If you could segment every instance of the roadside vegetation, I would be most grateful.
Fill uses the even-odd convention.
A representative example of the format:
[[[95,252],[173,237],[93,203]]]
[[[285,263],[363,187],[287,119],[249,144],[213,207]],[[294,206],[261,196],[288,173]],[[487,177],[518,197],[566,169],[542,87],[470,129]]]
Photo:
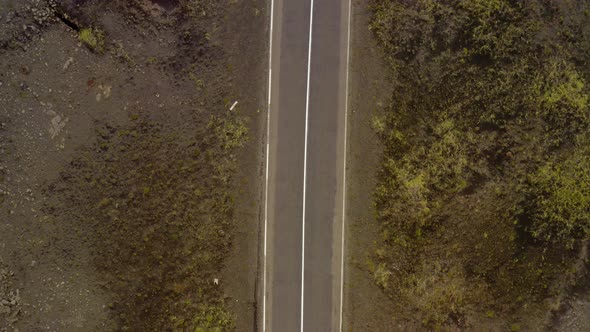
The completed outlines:
[[[382,246],[376,251],[370,264],[376,282],[396,303],[401,320],[435,329],[500,327],[507,330],[538,329],[548,323],[564,295],[577,284],[585,271],[586,248],[590,234],[590,31],[590,1],[545,1],[473,0],[451,1],[417,0],[372,0],[371,28],[383,51],[394,84],[389,105],[384,113],[374,118],[373,125],[383,144],[384,151],[374,198],[378,220],[381,226]]]
[[[141,118],[126,127],[105,126],[97,130],[98,142],[91,148],[81,154],[62,175],[61,180],[50,188],[51,194],[61,198],[48,208],[78,222],[78,230],[94,248],[95,265],[102,275],[106,287],[116,296],[110,308],[116,311],[123,330],[153,330],[228,331],[234,328],[234,318],[226,309],[218,275],[231,244],[234,198],[230,179],[236,167],[235,151],[246,141],[246,127],[237,115],[232,113],[222,118],[213,117],[209,122],[196,124],[194,137],[168,129]]]

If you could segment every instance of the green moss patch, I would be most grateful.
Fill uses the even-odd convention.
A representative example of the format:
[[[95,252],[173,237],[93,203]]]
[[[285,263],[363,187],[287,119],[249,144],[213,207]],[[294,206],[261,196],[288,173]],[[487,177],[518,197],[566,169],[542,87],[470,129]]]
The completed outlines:
[[[104,52],[105,43],[105,39],[104,34],[101,30],[89,28],[84,28],[79,31],[78,35],[78,39],[83,43],[90,49],[93,51],[100,53]]]

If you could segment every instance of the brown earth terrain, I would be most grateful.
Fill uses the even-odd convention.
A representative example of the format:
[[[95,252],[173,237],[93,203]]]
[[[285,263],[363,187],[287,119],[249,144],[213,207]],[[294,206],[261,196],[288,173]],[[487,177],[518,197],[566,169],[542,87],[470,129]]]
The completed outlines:
[[[263,115],[267,17],[264,0],[193,1],[185,0],[102,1],[82,0],[47,1],[33,0],[23,1],[1,0],[0,11],[0,331],[50,331],[251,330],[255,328],[258,243],[260,143]]]

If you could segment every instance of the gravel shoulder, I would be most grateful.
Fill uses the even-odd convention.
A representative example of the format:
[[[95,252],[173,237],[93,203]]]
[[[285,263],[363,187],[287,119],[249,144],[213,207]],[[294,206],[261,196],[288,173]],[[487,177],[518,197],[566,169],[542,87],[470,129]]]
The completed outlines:
[[[380,156],[381,145],[371,127],[372,116],[379,113],[389,100],[389,81],[383,74],[387,72],[381,53],[368,29],[370,14],[367,1],[353,1],[352,16],[349,115],[349,149],[347,177],[348,188],[346,244],[344,330],[349,331],[392,331],[400,329],[393,317],[393,303],[374,282],[371,270],[371,258],[380,241],[379,228],[374,216],[375,212],[372,203],[372,195],[376,181],[375,176]]]

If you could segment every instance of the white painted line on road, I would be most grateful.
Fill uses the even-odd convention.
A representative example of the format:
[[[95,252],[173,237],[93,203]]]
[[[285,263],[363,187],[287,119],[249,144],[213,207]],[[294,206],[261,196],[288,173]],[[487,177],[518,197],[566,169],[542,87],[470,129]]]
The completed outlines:
[[[347,155],[347,122],[348,112],[349,76],[350,54],[351,15],[351,0],[348,0],[348,18],[347,25],[348,23],[347,39],[346,72],[345,95],[344,141],[344,154],[343,177],[342,211],[341,252],[340,290],[340,312],[339,331],[342,332],[343,324],[343,304],[344,300],[343,295],[345,248],[345,235],[346,225],[345,221],[346,217],[346,177]]]
[[[310,69],[311,61],[312,39],[313,16],[314,6],[314,0],[311,0],[310,13],[309,35],[308,54],[307,82],[306,101],[305,129],[304,162],[303,191],[302,239],[302,253],[301,276],[301,320],[300,324],[301,332],[303,332],[304,326],[303,322],[304,316],[304,285],[305,277],[304,279],[305,263],[305,237],[306,205],[306,186],[307,164],[308,129],[309,109],[310,81]]]
[[[264,241],[263,274],[263,288],[262,323],[262,331],[266,332],[266,303],[267,285],[266,287],[267,279],[267,249],[268,215],[268,198],[269,176],[269,163],[270,129],[271,96],[272,65],[273,28],[274,20],[274,0],[271,0],[270,13],[269,43],[268,86],[267,115],[266,141],[267,141],[266,147],[265,184],[265,195],[264,218]]]

